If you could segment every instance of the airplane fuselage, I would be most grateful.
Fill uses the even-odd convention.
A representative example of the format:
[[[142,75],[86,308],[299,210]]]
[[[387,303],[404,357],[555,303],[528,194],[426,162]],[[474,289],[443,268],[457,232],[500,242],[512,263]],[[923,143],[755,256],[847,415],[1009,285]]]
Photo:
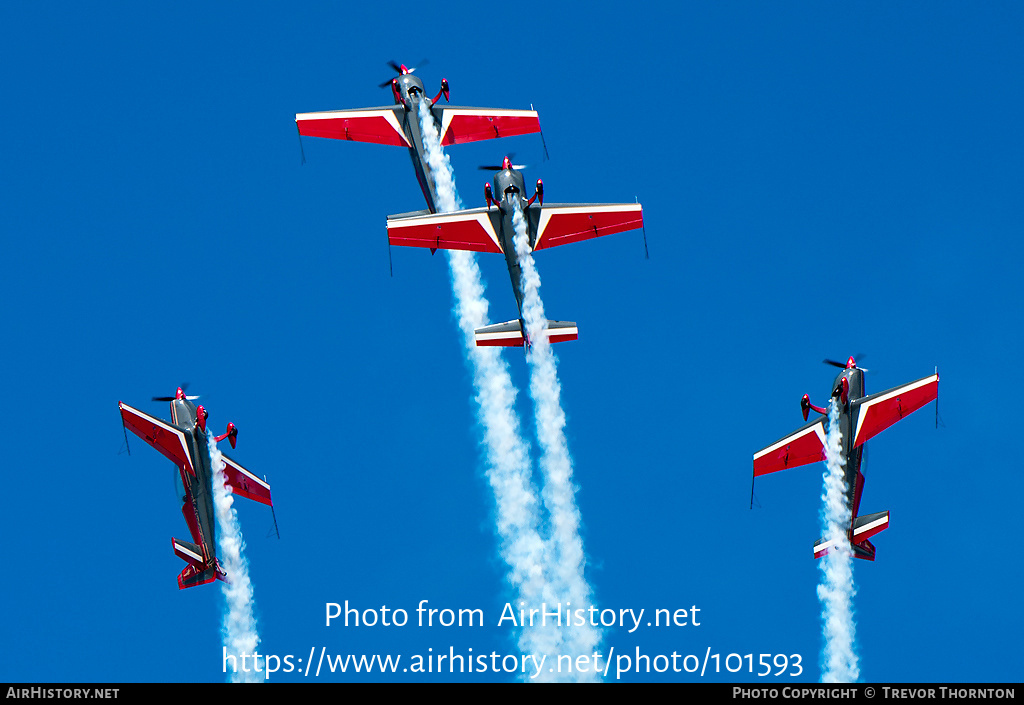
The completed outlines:
[[[229,578],[217,558],[216,509],[213,491],[214,469],[210,454],[212,445],[227,439],[234,448],[238,429],[228,422],[225,434],[213,436],[206,424],[208,415],[203,406],[193,405],[181,386],[174,397],[154,397],[154,401],[170,400],[171,422],[165,421],[119,401],[119,405],[126,438],[129,430],[174,463],[181,483],[177,486],[182,515],[189,529],[190,541],[172,538],[172,547],[175,554],[188,564],[178,575],[178,587],[183,589]],[[269,483],[257,477],[227,456],[223,454],[224,472],[222,481],[234,496],[248,498],[272,507]]]
[[[526,216],[528,201],[524,196],[525,188],[522,173],[513,169],[504,169],[497,172],[494,177],[494,194],[500,201],[498,206],[503,214],[497,234],[507,265],[515,298],[516,298],[520,320],[522,316],[523,299],[522,284],[522,270],[516,251],[514,239],[516,234],[514,216],[517,201],[522,213],[528,239],[532,239],[529,230],[529,220]]]
[[[412,146],[409,151],[420,187],[431,213],[438,213],[439,203],[435,178],[427,156],[420,117],[421,103],[429,111],[432,106],[432,100],[425,94],[422,80],[410,74],[404,74],[395,79],[394,88],[396,103],[404,106],[405,110],[402,126],[407,139]]]
[[[175,399],[170,402],[172,423],[183,429],[195,476],[183,468],[179,468],[181,479],[186,491],[182,508],[182,513],[194,536],[198,536],[206,564],[212,567],[216,562],[216,526],[212,492],[212,467],[207,436],[198,425],[196,406],[186,399]]]
[[[861,492],[863,488],[863,477],[860,473],[863,445],[854,447],[852,402],[864,397],[864,372],[855,367],[843,370],[836,378],[833,385],[832,397],[838,405],[839,417],[838,423],[841,436],[841,457],[844,462],[844,476],[846,484],[848,504],[851,509],[851,520],[858,515]],[[847,383],[847,398],[844,404],[842,391],[844,378]]]
[[[931,401],[937,399],[939,378],[937,374],[870,395],[864,395],[864,370],[859,369],[851,355],[840,374],[835,379],[830,397],[838,412],[834,428],[841,433],[839,452],[846,484],[845,494],[850,511],[848,534],[854,557],[874,561],[876,552],[870,538],[889,527],[889,510],[861,515],[860,502],[865,480],[861,471],[864,445],[870,439]],[[800,401],[805,421],[812,410],[822,415],[759,451],[753,455],[753,477],[824,460],[829,461],[830,409],[814,406],[806,393]],[[814,543],[814,554],[818,559],[836,548],[838,539],[832,534]],[[841,363],[826,359],[824,363],[843,368]],[[753,479],[751,496],[753,501]]]

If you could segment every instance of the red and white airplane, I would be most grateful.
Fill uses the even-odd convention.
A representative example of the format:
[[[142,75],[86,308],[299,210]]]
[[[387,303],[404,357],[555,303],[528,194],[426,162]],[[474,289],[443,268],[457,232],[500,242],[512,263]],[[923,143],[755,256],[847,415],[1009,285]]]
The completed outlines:
[[[937,398],[939,377],[935,374],[867,397],[864,393],[864,372],[851,356],[845,364],[830,360],[825,363],[844,369],[833,383],[832,398],[838,405],[838,421],[842,439],[841,456],[845,463],[845,478],[848,502],[851,510],[849,537],[855,557],[874,561],[875,549],[869,539],[888,527],[889,512],[885,511],[862,516],[858,515],[864,479],[860,469],[865,442],[913,412]],[[753,473],[754,477],[806,464],[825,460],[828,409],[812,405],[806,393],[800,402],[805,421],[811,410],[823,415],[753,455]],[[822,538],[814,544],[814,556],[819,559],[831,549],[832,542]]]
[[[180,386],[173,397],[154,397],[153,401],[170,401],[171,422],[163,421],[119,401],[119,406],[124,426],[157,450],[177,466],[181,482],[179,489],[183,515],[192,537],[192,542],[171,538],[174,553],[188,564],[178,576],[179,590],[211,582],[216,579],[229,580],[216,556],[216,529],[212,485],[214,473],[210,456],[206,428],[207,411],[202,405],[196,406],[191,401],[197,397],[188,397]],[[272,506],[270,485],[222,453],[225,465],[224,474],[233,494]],[[227,438],[234,449],[238,430],[233,423],[228,423],[226,433],[215,437],[217,443]]]
[[[438,214],[422,211],[388,216],[387,225],[390,244],[395,245],[504,254],[519,312],[519,319],[482,327],[474,331],[477,346],[502,346],[515,347],[528,344],[523,316],[522,272],[515,247],[515,213],[520,212],[531,252],[643,227],[643,209],[639,203],[589,204],[544,203],[543,182],[538,178],[534,195],[527,200],[524,177],[507,155],[500,167],[481,167],[495,170],[494,187],[484,184],[485,207]],[[568,321],[547,321],[544,333],[550,342],[577,340],[578,334],[576,323]]]
[[[449,87],[447,79],[442,79],[440,92],[432,99],[426,96],[422,80],[412,74],[415,69],[389,62],[399,75],[390,81],[395,105],[391,106],[295,114],[299,135],[408,147],[420,186],[431,213],[437,212],[436,182],[424,147],[420,112],[421,106],[429,113],[439,134],[441,146],[541,132],[539,118],[535,110],[498,109],[436,105],[442,96],[448,101]]]

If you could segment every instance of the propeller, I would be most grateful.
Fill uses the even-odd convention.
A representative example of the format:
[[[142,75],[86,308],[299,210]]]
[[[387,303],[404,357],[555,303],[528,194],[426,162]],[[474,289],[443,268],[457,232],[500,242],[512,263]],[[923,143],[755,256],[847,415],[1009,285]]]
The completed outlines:
[[[199,395],[186,396],[185,393],[190,383],[186,382],[181,385],[178,389],[178,393],[174,396],[162,396],[158,397],[156,396],[152,397],[152,401],[168,402],[180,398],[190,400],[195,400],[199,398]]]
[[[392,60],[387,62],[387,65],[393,69],[398,75],[413,74],[417,69],[417,67],[407,67],[404,65],[400,65]],[[390,85],[393,79],[389,79],[381,84],[379,84],[379,87],[384,88]],[[427,59],[423,59],[418,63],[420,67],[427,65],[430,61]]]
[[[500,171],[511,168],[511,169],[519,171],[526,169],[529,166],[522,164],[513,164],[512,161],[516,155],[513,151],[506,156],[501,165],[482,165],[478,167],[478,170],[491,171]]]
[[[870,372],[867,368],[862,367],[856,363],[856,360],[862,359],[867,356],[861,352],[849,358],[847,362],[841,362],[827,358],[823,360],[823,363],[842,369],[847,369],[853,362],[852,366],[855,367],[863,372]]]

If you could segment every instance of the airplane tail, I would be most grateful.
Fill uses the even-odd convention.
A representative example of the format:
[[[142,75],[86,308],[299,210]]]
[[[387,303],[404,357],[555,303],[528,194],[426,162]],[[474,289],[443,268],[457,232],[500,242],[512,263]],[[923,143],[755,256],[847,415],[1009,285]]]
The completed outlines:
[[[492,346],[521,347],[527,342],[523,332],[523,325],[521,320],[514,320],[508,322],[481,327],[475,330],[476,346]],[[578,328],[574,322],[548,320],[544,333],[551,343],[574,340],[578,339]]]
[[[854,558],[874,561],[876,549],[869,539],[876,534],[888,528],[889,518],[889,511],[885,511],[856,517],[853,521],[850,533],[850,539]],[[827,554],[832,547],[833,541],[823,538],[814,543],[814,558],[820,558]]]
[[[217,579],[225,580],[226,576],[218,560],[215,559],[214,566],[206,568],[201,547],[192,543],[171,538],[175,554],[189,564],[182,570],[178,577],[179,590],[208,583]]]
[[[191,564],[182,570],[178,577],[179,590],[209,583],[219,578],[223,579],[222,574],[215,568],[211,568],[203,570]]]

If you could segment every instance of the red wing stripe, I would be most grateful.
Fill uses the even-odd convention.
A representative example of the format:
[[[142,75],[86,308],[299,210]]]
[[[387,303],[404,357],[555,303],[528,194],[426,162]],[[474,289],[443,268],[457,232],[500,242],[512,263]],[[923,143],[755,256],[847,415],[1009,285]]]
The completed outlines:
[[[877,397],[861,403],[858,414],[854,446],[858,446],[936,398],[939,378],[937,374],[909,384],[898,387]]]
[[[575,242],[639,228],[643,226],[642,206],[638,204],[610,204],[600,205],[558,206],[541,209],[538,225],[538,235],[533,249],[537,250]]]
[[[258,502],[272,506],[270,486],[263,480],[254,475],[226,456],[222,455],[225,465],[225,472],[227,484],[232,488],[233,493]]]
[[[473,251],[478,252],[501,253],[498,237],[490,217],[486,211],[466,213],[443,214],[388,220],[388,228],[389,242],[394,245]]]
[[[295,118],[301,135],[308,136],[383,144],[397,146],[411,147],[394,109],[385,108],[378,110],[332,111],[297,114]]]
[[[238,472],[246,476],[248,480],[257,484],[269,492],[270,488],[269,484],[229,459],[225,459],[226,465]]]
[[[181,467],[185,467],[193,476],[195,474],[184,432],[179,429],[119,401],[124,424],[134,433]],[[152,438],[148,434],[157,428],[156,436]]]
[[[812,426],[782,439],[754,455],[753,460],[755,476],[762,475],[824,459],[825,437],[823,418]]]
[[[444,146],[488,139],[536,133],[540,131],[539,119],[537,111],[470,108],[442,108],[441,145]]]

